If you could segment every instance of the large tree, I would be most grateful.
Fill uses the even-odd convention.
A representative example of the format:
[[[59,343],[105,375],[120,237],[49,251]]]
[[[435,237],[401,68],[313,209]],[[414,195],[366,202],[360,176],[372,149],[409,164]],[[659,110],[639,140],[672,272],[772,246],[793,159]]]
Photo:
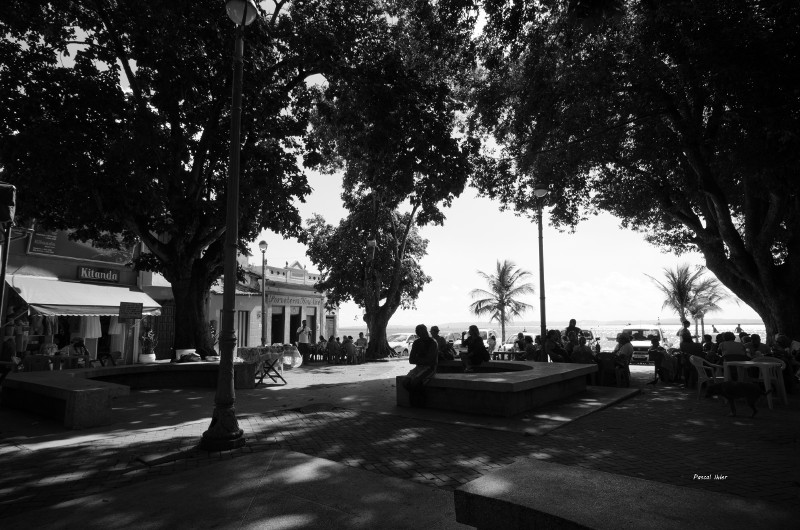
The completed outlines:
[[[308,256],[320,270],[321,280],[316,286],[326,292],[328,305],[334,307],[351,300],[364,309],[364,319],[370,335],[367,357],[373,359],[386,357],[389,353],[386,329],[390,319],[399,308],[411,309],[424,286],[432,280],[420,269],[419,260],[426,254],[427,240],[421,238],[411,213],[389,212],[382,208],[376,209],[367,199],[335,227],[327,223],[319,214],[308,221],[303,240],[308,246]],[[369,238],[375,238],[376,246],[372,249],[367,247],[366,242]]]
[[[555,223],[571,225],[599,208],[620,217],[623,225],[643,231],[649,241],[675,253],[698,250],[715,276],[762,317],[770,336],[779,331],[800,338],[800,128],[800,100],[797,96],[800,11],[794,3],[720,0],[540,1],[486,0],[487,19],[480,47],[484,70],[475,90],[476,124],[494,134],[499,145],[475,181],[485,193],[521,210],[535,210],[534,187],[549,186]]]
[[[363,238],[349,247],[362,249],[368,237],[378,241],[377,259],[353,270],[348,263],[332,263],[327,257],[312,250],[312,259],[330,279],[349,272],[359,277],[356,282],[337,283],[324,281],[320,286],[340,285],[348,294],[335,298],[356,300],[364,309],[364,318],[371,335],[369,356],[380,357],[390,351],[385,339],[387,323],[396,310],[414,300],[428,278],[409,260],[421,256],[414,227],[445,222],[443,208],[462,192],[470,172],[469,155],[475,143],[459,129],[459,118],[465,106],[459,95],[474,68],[474,53],[470,42],[476,14],[461,8],[472,3],[458,0],[431,2],[412,0],[399,0],[388,3],[392,6],[385,30],[362,47],[356,60],[361,76],[331,75],[314,118],[316,127],[315,142],[330,162],[327,169],[344,171],[344,203],[350,214],[348,222],[356,222]],[[341,63],[344,70],[353,66]]]
[[[138,261],[138,267],[159,271],[171,282],[176,305],[176,347],[210,347],[205,304],[209,287],[222,273],[230,113],[231,73],[234,29],[220,0],[183,1],[59,0],[37,3],[9,0],[0,5],[0,74],[0,177],[19,187],[19,215],[36,218],[42,228],[74,228],[76,237],[102,240],[105,232],[123,233],[129,241],[140,240],[151,250]],[[330,78],[360,76],[359,59],[369,55],[362,50],[386,31],[389,3],[359,0],[344,3],[318,0],[267,2],[274,9],[246,29],[239,219],[240,252],[265,228],[290,237],[301,224],[293,201],[310,193],[300,162],[310,166],[321,161],[310,134],[310,114],[318,91],[305,82],[316,73]]]

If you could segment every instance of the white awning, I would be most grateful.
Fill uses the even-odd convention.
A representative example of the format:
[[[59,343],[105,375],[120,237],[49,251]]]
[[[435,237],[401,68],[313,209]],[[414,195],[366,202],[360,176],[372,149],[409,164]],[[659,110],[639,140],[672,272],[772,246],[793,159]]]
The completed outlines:
[[[49,316],[71,315],[84,316],[118,316],[120,302],[143,303],[143,315],[160,315],[161,306],[145,293],[125,287],[62,281],[54,278],[23,276],[14,275],[8,277],[7,282],[34,311]]]

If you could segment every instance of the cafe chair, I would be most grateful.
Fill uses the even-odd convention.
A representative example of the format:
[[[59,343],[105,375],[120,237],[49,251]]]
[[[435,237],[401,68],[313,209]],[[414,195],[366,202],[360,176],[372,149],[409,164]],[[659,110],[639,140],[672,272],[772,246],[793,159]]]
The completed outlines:
[[[710,363],[702,358],[693,355],[689,357],[689,362],[695,367],[697,374],[697,381],[698,401],[701,396],[701,390],[704,383],[714,383],[724,381],[723,370],[722,366]]]

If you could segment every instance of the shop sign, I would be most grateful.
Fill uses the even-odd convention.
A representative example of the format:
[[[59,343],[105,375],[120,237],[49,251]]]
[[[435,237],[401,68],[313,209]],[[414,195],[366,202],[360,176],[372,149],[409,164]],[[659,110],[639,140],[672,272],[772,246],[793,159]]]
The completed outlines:
[[[143,303],[120,302],[119,315],[119,321],[141,319],[143,310]]]
[[[268,303],[273,304],[296,305],[306,305],[311,306],[318,305],[321,301],[321,299],[318,299],[306,297],[294,297],[270,295],[268,297]]]
[[[83,266],[78,266],[78,277],[80,280],[99,281],[115,283],[119,283],[120,279],[119,271],[111,269],[99,268]]]

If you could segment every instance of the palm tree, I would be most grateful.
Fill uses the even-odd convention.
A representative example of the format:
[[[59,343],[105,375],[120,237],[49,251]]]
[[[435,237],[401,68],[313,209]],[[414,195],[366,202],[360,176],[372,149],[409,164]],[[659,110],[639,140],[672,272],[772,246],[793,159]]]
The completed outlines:
[[[521,315],[528,310],[534,308],[529,304],[519,301],[518,297],[534,293],[534,286],[530,283],[521,283],[533,274],[521,269],[517,269],[515,264],[507,259],[502,262],[497,261],[496,274],[489,275],[481,271],[476,271],[488,282],[489,290],[473,289],[470,294],[473,298],[482,297],[470,305],[470,310],[476,315],[490,315],[490,321],[494,320],[500,323],[501,329],[501,341],[505,343],[505,331],[506,323]]]
[[[649,275],[646,275],[655,283],[665,296],[662,308],[671,308],[677,313],[682,322],[687,319],[686,315],[688,308],[693,296],[693,290],[698,283],[705,269],[703,266],[699,267],[693,271],[688,264],[679,264],[674,271],[664,267],[665,282],[663,283]]]
[[[705,335],[704,320],[704,316],[711,312],[721,310],[719,303],[731,297],[727,291],[716,278],[703,278],[693,290],[693,297],[688,307],[692,317],[695,322],[696,333],[697,335],[697,322],[700,321],[701,329],[701,337]]]
[[[704,334],[704,314],[721,309],[718,303],[730,297],[717,279],[704,277],[707,270],[704,266],[697,266],[693,271],[688,264],[682,264],[677,266],[675,270],[664,268],[666,282],[663,283],[651,276],[647,275],[659,288],[666,297],[661,309],[670,307],[678,314],[682,322],[687,319],[687,311],[695,323],[695,335],[697,335],[697,323],[699,319],[702,323],[702,334]]]

